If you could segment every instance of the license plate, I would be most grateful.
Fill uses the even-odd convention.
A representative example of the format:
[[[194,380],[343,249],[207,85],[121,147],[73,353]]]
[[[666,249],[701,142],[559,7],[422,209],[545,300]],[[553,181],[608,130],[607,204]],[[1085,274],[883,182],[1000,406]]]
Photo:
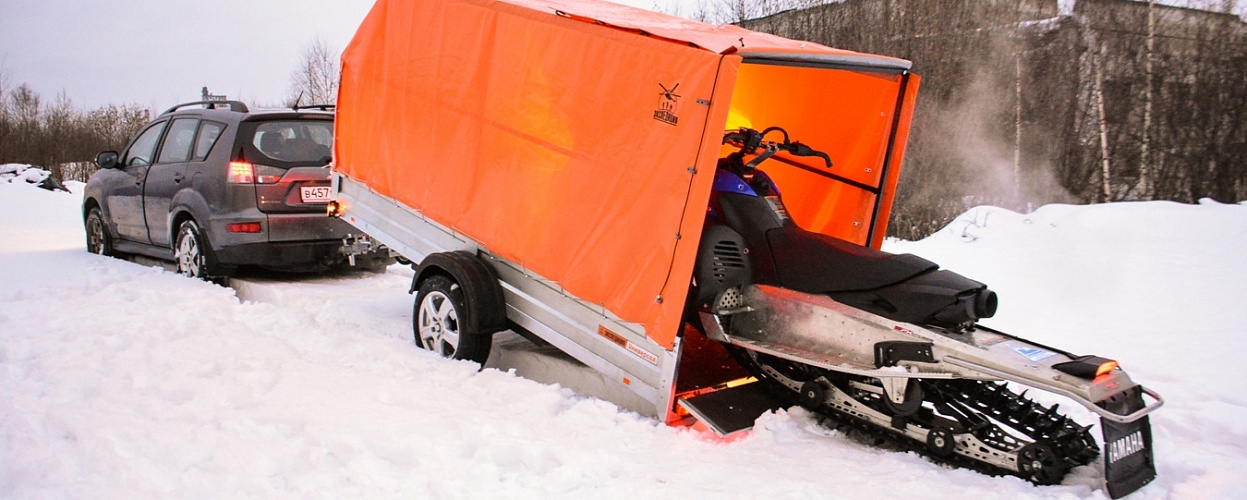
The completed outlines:
[[[316,187],[300,187],[301,197],[301,201],[305,203],[326,203],[332,200],[331,187],[325,186],[320,186]]]

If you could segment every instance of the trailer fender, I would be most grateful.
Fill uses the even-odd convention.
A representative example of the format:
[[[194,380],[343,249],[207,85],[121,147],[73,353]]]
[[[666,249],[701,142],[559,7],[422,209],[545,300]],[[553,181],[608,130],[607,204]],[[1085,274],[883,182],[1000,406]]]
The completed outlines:
[[[415,293],[426,278],[433,275],[444,275],[449,277],[464,289],[467,312],[467,326],[470,330],[489,335],[508,328],[503,292],[496,270],[474,254],[464,251],[456,251],[430,254],[420,263],[416,270],[409,293]]]

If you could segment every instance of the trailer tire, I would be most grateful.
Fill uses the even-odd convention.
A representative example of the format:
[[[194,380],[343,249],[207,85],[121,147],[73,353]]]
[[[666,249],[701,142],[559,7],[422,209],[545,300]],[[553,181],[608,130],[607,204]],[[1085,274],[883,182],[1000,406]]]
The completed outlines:
[[[463,288],[448,276],[438,274],[430,276],[421,282],[415,302],[413,317],[413,326],[415,341],[422,348],[433,351],[444,357],[483,363],[488,358],[492,342],[492,335],[475,330],[469,317],[470,311],[466,304]]]
[[[504,330],[509,327],[504,296],[497,272],[481,258],[469,252],[463,251],[430,254],[417,267],[409,293],[415,293],[424,281],[435,275],[444,275],[463,288],[464,306],[468,309],[466,321],[471,330],[488,334]]]

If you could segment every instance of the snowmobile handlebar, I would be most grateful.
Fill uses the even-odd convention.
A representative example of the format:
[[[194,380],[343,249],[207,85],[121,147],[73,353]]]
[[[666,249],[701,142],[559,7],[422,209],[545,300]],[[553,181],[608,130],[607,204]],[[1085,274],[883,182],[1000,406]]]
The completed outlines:
[[[827,168],[832,168],[832,161],[826,153],[816,150],[798,141],[791,141],[786,130],[780,127],[770,127],[760,132],[750,128],[743,127],[735,131],[729,131],[725,133],[722,143],[740,147],[740,154],[754,154],[760,149],[765,150],[762,156],[749,163],[750,166],[755,166],[779,151],[784,151],[794,156],[817,157],[823,159]],[[772,132],[780,132],[783,136],[783,142],[766,141],[765,136]]]

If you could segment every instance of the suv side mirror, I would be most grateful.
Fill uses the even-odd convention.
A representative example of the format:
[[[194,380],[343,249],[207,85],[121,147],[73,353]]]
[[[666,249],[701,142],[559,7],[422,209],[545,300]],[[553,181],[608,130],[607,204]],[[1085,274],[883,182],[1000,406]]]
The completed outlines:
[[[118,167],[119,154],[115,151],[107,151],[101,153],[96,157],[95,161],[100,168],[105,169],[110,169]]]

